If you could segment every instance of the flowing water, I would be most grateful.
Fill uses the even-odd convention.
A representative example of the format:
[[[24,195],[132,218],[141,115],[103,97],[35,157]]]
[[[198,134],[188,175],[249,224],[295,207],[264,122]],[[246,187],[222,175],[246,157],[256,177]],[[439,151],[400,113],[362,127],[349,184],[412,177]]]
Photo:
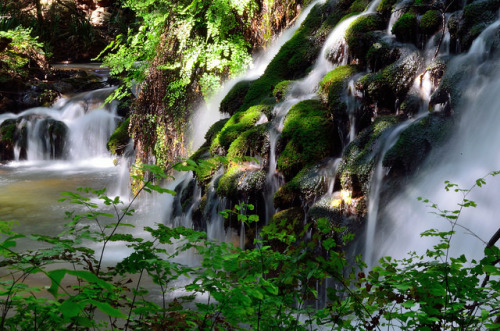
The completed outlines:
[[[448,231],[451,227],[449,222],[431,213],[433,209],[418,201],[416,197],[422,197],[438,204],[441,209],[455,210],[462,198],[461,194],[444,190],[444,181],[448,180],[459,185],[463,188],[470,188],[476,180],[492,171],[500,169],[500,155],[494,149],[500,142],[500,133],[498,129],[500,122],[500,72],[497,60],[498,54],[491,54],[491,36],[498,31],[500,21],[496,21],[476,39],[468,53],[457,57],[448,65],[450,70],[461,71],[468,65],[472,70],[469,74],[463,100],[456,111],[465,113],[459,126],[448,144],[432,153],[417,177],[389,203],[380,212],[380,220],[376,235],[376,240],[370,249],[375,259],[387,255],[402,258],[409,250],[423,253],[425,249],[434,243],[434,239],[422,238],[418,235],[426,229],[437,228]],[[481,255],[484,244],[498,228],[499,223],[495,216],[499,213],[497,200],[500,193],[500,183],[498,178],[488,177],[484,188],[475,188],[467,198],[478,203],[478,208],[466,208],[460,216],[456,234],[452,241],[452,255],[466,254],[469,258],[477,258]]]

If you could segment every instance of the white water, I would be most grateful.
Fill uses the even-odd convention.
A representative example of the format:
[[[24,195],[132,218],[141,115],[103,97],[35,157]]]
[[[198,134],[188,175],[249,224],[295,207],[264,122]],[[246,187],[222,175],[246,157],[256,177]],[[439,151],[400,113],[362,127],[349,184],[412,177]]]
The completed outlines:
[[[345,40],[345,33],[351,23],[359,17],[373,12],[380,1],[376,0],[371,2],[370,6],[363,13],[348,18],[336,25],[325,41],[318,57],[315,62],[314,67],[306,77],[292,84],[284,97],[284,101],[276,105],[273,110],[274,117],[272,123],[270,134],[270,153],[269,170],[267,178],[268,210],[268,214],[272,215],[275,211],[272,202],[272,197],[276,191],[283,183],[281,176],[277,171],[277,163],[276,146],[283,128],[286,116],[291,108],[301,101],[317,98],[316,92],[319,84],[326,74],[339,65],[347,63],[348,55],[347,46]],[[338,63],[333,63],[328,59],[328,55],[333,49],[336,53],[335,58]]]
[[[192,150],[195,151],[204,143],[204,136],[207,131],[216,121],[225,118],[219,111],[220,104],[227,94],[238,82],[255,80],[261,76],[271,61],[276,56],[280,49],[294,34],[307,17],[310,12],[315,5],[324,3],[327,0],[315,0],[309,5],[303,9],[297,18],[289,28],[284,31],[274,40],[270,44],[264,51],[256,55],[254,60],[249,69],[242,75],[234,78],[224,83],[221,89],[207,102],[203,104],[197,109],[192,117],[192,134],[191,138],[192,144]]]
[[[386,255],[402,258],[408,251],[416,251],[422,253],[434,243],[436,239],[420,238],[419,233],[431,228],[438,228],[442,230],[450,230],[451,226],[446,220],[430,213],[434,209],[426,208],[424,204],[417,201],[417,197],[427,198],[444,210],[455,210],[462,197],[459,193],[444,191],[444,180],[459,184],[463,188],[470,188],[478,178],[482,177],[491,171],[500,169],[500,155],[494,150],[500,143],[500,93],[500,73],[497,63],[482,62],[491,56],[489,38],[492,32],[497,30],[500,24],[498,20],[484,31],[473,44],[468,54],[456,58],[449,65],[449,70],[462,70],[464,63],[475,67],[475,72],[467,78],[469,84],[466,90],[459,110],[465,113],[458,128],[448,144],[431,154],[426,165],[417,177],[381,211],[380,225],[376,230],[376,240],[373,246],[372,256],[376,259]],[[485,245],[470,233],[467,228],[484,241],[488,241],[500,225],[496,217],[500,211],[497,199],[500,194],[500,179],[488,177],[486,186],[482,188],[475,188],[467,198],[476,202],[479,207],[466,209],[460,216],[456,235],[453,237],[451,250],[452,256],[463,254],[470,258],[479,258]],[[486,76],[495,71],[492,77]]]

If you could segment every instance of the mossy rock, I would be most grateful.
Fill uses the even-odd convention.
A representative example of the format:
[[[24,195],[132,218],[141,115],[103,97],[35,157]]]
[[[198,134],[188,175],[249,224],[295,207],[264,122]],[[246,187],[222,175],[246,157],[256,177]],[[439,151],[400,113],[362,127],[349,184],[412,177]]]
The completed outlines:
[[[16,119],[9,119],[4,121],[0,125],[0,161],[12,161],[14,158],[15,132],[16,132]]]
[[[229,120],[228,117],[227,119],[223,119],[216,122],[212,125],[206,133],[204,137],[206,141],[211,142],[216,136],[224,127],[225,125]]]
[[[401,133],[399,138],[392,148],[386,154],[383,161],[383,166],[390,169],[389,176],[407,176],[415,172],[418,167],[425,159],[432,149],[442,145],[451,135],[454,126],[454,122],[452,118],[448,116],[444,116],[443,113],[433,113],[412,124]]]
[[[274,97],[275,97],[277,102],[281,101],[285,96],[289,90],[293,81],[289,80],[284,80],[277,84],[272,93]]]
[[[319,85],[320,87],[318,92],[322,99],[328,103],[328,106],[332,113],[335,113],[334,109],[338,109],[342,110],[345,109],[345,105],[341,105],[343,104],[342,98],[344,94],[346,85],[349,78],[359,71],[359,67],[354,65],[343,65],[337,67],[333,70],[328,73],[322,80]]]
[[[201,159],[196,160],[199,166],[198,171],[193,174],[202,187],[207,186],[213,178],[217,171],[217,170],[221,168],[222,164],[218,157],[211,158]]]
[[[346,31],[345,36],[346,41],[349,47],[349,51],[352,56],[362,61],[364,61],[366,55],[371,45],[376,41],[376,37],[371,31],[382,30],[385,28],[386,24],[382,17],[378,14],[374,13],[374,14],[365,15],[361,16],[352,22]]]
[[[305,204],[307,205],[313,202],[315,198],[326,193],[327,188],[327,184],[325,181],[324,176],[321,172],[322,168],[321,164],[302,169],[294,178],[284,185],[281,186],[275,194],[273,199],[275,208],[284,209],[299,205]]]
[[[377,153],[382,147],[382,141],[381,137],[391,130],[388,130],[401,121],[401,118],[394,116],[378,116],[372,125],[360,132],[356,139],[345,148],[338,170],[340,176],[342,189],[352,192],[352,198],[358,198],[362,196],[368,196],[370,181]]]
[[[384,42],[381,37],[380,39],[372,44],[368,50],[365,57],[365,61],[368,67],[371,71],[375,72],[395,62],[401,57],[401,53],[398,48],[391,44],[385,41]]]
[[[281,144],[284,148],[277,161],[277,169],[289,180],[295,176],[305,166],[313,164],[326,157],[334,155],[340,150],[341,145],[339,135],[335,133],[332,119],[328,115],[328,111],[324,105],[318,100],[308,100],[297,103],[289,111],[284,122],[284,127],[280,139]]]
[[[231,144],[228,150],[228,157],[233,157],[240,158],[246,156],[254,157],[258,157],[266,159],[269,152],[269,123],[265,123],[263,124],[257,125],[242,133]]]
[[[259,119],[270,107],[266,105],[257,105],[246,109],[248,110],[236,112],[224,125],[220,132],[216,134],[211,143],[210,150],[211,154],[225,155],[232,142],[238,138],[242,133],[251,128],[252,128]]]
[[[400,114],[404,114],[408,116],[413,116],[417,114],[420,110],[423,104],[423,101],[419,95],[415,94],[408,94],[407,96],[401,104],[399,108],[399,112]]]
[[[109,138],[106,146],[108,150],[113,154],[118,156],[122,155],[124,151],[130,140],[130,138],[128,130],[130,122],[129,117],[120,124]]]
[[[377,104],[379,107],[388,109],[391,113],[395,111],[395,103],[396,99],[403,100],[410,89],[413,83],[416,74],[422,63],[419,53],[415,52],[403,56],[396,62],[388,66],[379,72],[365,75],[357,82],[357,89],[361,90],[365,95],[364,102],[370,104]]]
[[[417,39],[418,25],[417,16],[413,13],[409,12],[403,14],[395,23],[392,28],[391,32],[395,35],[397,40],[403,42],[408,42],[415,43]]]
[[[497,19],[500,6],[500,0],[479,0],[468,3],[464,8],[462,16],[453,14],[448,23],[452,44],[450,45],[452,50],[458,48],[462,51],[467,51],[476,37],[487,27]],[[454,44],[458,39],[459,47]]]
[[[316,5],[312,10],[301,26],[290,40],[283,45],[278,53],[270,63],[261,77],[252,83],[245,97],[244,103],[240,109],[245,109],[253,105],[261,103],[263,99],[270,97],[280,82],[288,80],[295,80],[304,77],[315,61],[321,49],[321,45],[326,36],[349,10],[353,0],[346,0],[339,3],[332,4],[328,2],[322,5]]]
[[[226,170],[224,174],[219,180],[217,184],[217,194],[223,197],[227,197],[233,200],[248,198],[250,196],[254,196],[261,192],[264,188],[266,180],[266,173],[261,169],[240,165],[233,165]]]
[[[229,91],[220,104],[220,113],[226,113],[232,115],[241,108],[244,102],[245,97],[251,85],[252,81],[241,81],[236,83],[233,88]]]
[[[377,12],[379,12],[387,21],[391,15],[394,8],[394,5],[399,1],[395,0],[382,0],[377,7]]]
[[[321,97],[328,105],[329,112],[334,116],[335,125],[341,128],[348,127],[349,116],[346,111],[347,107],[345,96],[346,89],[349,79],[358,72],[359,66],[349,65],[339,66],[327,74],[320,83],[319,93]]]
[[[440,29],[442,25],[442,18],[441,13],[437,10],[428,10],[421,18],[420,20],[419,27],[421,33],[429,36],[432,35]]]

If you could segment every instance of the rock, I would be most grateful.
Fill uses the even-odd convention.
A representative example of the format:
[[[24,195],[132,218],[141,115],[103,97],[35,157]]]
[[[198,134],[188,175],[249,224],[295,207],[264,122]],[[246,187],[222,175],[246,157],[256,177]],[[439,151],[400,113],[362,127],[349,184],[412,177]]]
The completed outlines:
[[[364,63],[367,52],[376,40],[376,34],[372,33],[373,31],[385,29],[386,24],[383,19],[379,14],[370,14],[361,16],[351,23],[345,34],[345,38],[348,45],[350,55]]]
[[[414,13],[409,13],[409,12],[402,15],[395,23],[392,28],[392,32],[396,37],[397,41],[406,42],[416,43],[417,39],[418,24],[417,17]]]
[[[320,160],[338,153],[342,147],[340,137],[337,130],[335,130],[332,119],[328,115],[328,109],[317,100],[307,100],[298,103],[290,109],[285,119],[283,129],[280,138],[280,145],[283,146],[277,162],[277,168],[284,176],[286,180],[292,179],[300,170],[306,166],[314,164]]]
[[[116,155],[121,156],[125,150],[126,146],[129,144],[130,138],[128,131],[129,126],[130,122],[130,118],[127,118],[119,125],[113,133],[108,140],[106,147],[112,154]]]
[[[271,107],[266,105],[256,105],[244,111],[239,111],[232,116],[224,125],[222,129],[215,136],[211,143],[210,150],[211,154],[225,155],[227,152],[232,142],[238,138],[242,133],[253,127],[263,114],[271,110]]]
[[[226,113],[232,116],[236,112],[240,109],[244,102],[245,97],[251,85],[251,81],[241,81],[236,84],[227,94],[221,102],[220,105],[220,113]]]

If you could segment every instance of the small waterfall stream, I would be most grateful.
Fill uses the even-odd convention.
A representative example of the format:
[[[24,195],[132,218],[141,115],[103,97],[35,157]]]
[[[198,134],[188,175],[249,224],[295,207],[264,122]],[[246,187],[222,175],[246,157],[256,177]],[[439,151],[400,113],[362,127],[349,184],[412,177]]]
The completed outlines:
[[[444,181],[448,180],[465,188],[471,187],[475,180],[500,167],[500,160],[497,153],[491,152],[491,147],[500,143],[500,135],[497,127],[500,122],[500,101],[498,92],[500,88],[500,76],[497,63],[484,61],[491,57],[491,35],[497,32],[500,25],[500,19],[486,28],[474,42],[467,54],[456,57],[449,64],[449,70],[464,70],[465,63],[474,69],[467,82],[463,99],[457,111],[464,112],[460,125],[449,143],[435,151],[429,156],[425,165],[408,186],[380,210],[379,219],[384,221],[378,227],[376,239],[371,249],[374,261],[387,254],[401,259],[410,250],[422,253],[434,243],[432,239],[419,237],[420,233],[427,229],[434,228],[449,230],[449,223],[437,216],[430,214],[431,210],[422,203],[417,201],[417,197],[422,197],[438,204],[441,209],[455,210],[461,198],[460,194],[444,191]],[[482,254],[483,243],[465,229],[469,229],[485,241],[498,229],[498,223],[494,216],[498,211],[498,204],[494,201],[500,192],[497,178],[490,178],[486,180],[488,184],[483,188],[476,188],[468,198],[478,204],[477,208],[464,210],[458,222],[465,228],[457,229],[457,233],[454,237],[451,250],[452,256],[463,254],[470,258],[477,258]]]

